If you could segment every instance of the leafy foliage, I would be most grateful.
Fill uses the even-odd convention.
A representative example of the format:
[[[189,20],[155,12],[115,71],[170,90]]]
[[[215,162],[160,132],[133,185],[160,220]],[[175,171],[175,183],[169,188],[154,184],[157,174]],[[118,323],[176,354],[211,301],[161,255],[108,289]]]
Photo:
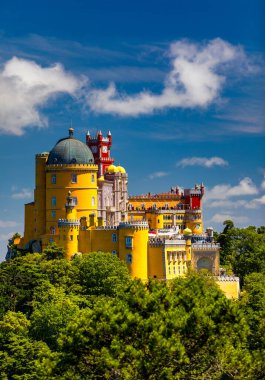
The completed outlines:
[[[232,269],[234,273],[240,277],[241,284],[244,284],[244,277],[254,272],[259,273],[265,273],[265,231],[264,227],[259,227],[257,230],[254,226],[250,226],[247,228],[236,228],[231,221],[225,221],[225,227],[222,233],[218,235],[217,240],[221,246],[221,250],[220,255],[222,264],[227,267]]]
[[[0,377],[4,379],[71,379],[75,380],[92,379],[202,379],[216,380],[241,379],[257,380],[265,377],[264,339],[265,281],[261,254],[257,259],[250,248],[260,249],[255,236],[260,235],[258,242],[262,242],[264,232],[249,228],[245,234],[230,224],[224,233],[216,238],[223,239],[223,258],[235,269],[241,270],[244,281],[242,299],[238,301],[228,300],[210,277],[202,274],[191,274],[168,283],[151,280],[146,283],[131,279],[126,267],[118,258],[111,254],[95,253],[78,257],[71,261],[66,260],[56,251],[58,247],[49,248],[49,254],[29,254],[0,264],[0,304],[1,308],[0,333]],[[249,273],[249,267],[242,263],[244,258],[251,257],[255,263],[250,268],[259,269],[259,273]],[[240,263],[235,262],[238,251],[242,256]]]

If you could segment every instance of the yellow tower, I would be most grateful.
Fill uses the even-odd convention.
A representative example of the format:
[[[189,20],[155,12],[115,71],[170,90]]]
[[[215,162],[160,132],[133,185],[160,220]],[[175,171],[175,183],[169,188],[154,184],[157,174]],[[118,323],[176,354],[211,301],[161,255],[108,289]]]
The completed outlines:
[[[76,218],[76,211],[74,203],[73,198],[70,191],[68,193],[67,202],[65,205],[66,215],[66,219],[59,219],[58,223],[59,233],[59,245],[63,247],[66,253],[66,256],[69,260],[76,253],[78,252],[78,241],[80,224],[80,220]]]
[[[148,278],[148,236],[148,231],[149,227],[147,222],[144,221],[129,223],[119,223],[119,256],[121,260],[125,261],[131,274],[132,278],[139,278],[143,280],[147,280]]]

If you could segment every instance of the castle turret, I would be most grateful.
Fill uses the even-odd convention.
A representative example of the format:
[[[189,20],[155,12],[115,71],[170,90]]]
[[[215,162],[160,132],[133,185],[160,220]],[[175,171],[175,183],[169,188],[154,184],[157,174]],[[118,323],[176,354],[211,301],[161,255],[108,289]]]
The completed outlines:
[[[78,238],[79,234],[80,222],[76,217],[76,211],[73,198],[69,190],[67,198],[67,202],[65,205],[66,215],[66,219],[59,219],[58,223],[59,233],[59,245],[65,249],[67,259],[71,259],[74,254],[78,252]]]
[[[107,137],[103,136],[101,131],[98,131],[95,137],[91,137],[88,131],[86,138],[86,145],[90,148],[92,152],[94,157],[94,161],[98,166],[98,178],[100,178],[105,173],[107,168],[114,163],[114,158],[113,160],[110,156],[110,149],[112,145],[112,138],[111,133],[109,130]]]
[[[148,255],[147,251],[148,241],[148,223],[144,221],[139,222],[129,223],[120,223],[119,228],[119,255],[120,259],[125,261],[132,277],[135,278],[139,278],[143,280],[148,280]]]

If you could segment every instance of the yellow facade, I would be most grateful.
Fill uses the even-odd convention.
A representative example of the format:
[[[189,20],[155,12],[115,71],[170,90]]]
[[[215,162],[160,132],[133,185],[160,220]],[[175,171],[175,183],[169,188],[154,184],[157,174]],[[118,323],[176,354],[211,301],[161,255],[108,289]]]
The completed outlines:
[[[67,193],[70,189],[72,196],[76,202],[76,215],[79,219],[83,216],[89,217],[91,213],[97,214],[97,165],[49,165],[46,170],[46,233],[48,234],[55,229],[55,235],[57,235],[57,220],[65,217],[65,202]]]
[[[232,277],[220,276],[216,278],[216,283],[225,294],[227,297],[228,298],[238,299],[240,294],[240,288],[238,279],[236,277]]]
[[[94,164],[92,154],[85,145],[72,138],[73,130],[70,130],[69,138],[59,140],[51,152],[36,155],[36,182],[33,201],[25,206],[25,233],[20,242],[21,249],[33,241],[39,242],[42,250],[52,241],[65,249],[67,258],[71,259],[76,253],[109,252],[116,255],[126,263],[132,277],[145,281],[149,278],[155,278],[159,280],[169,280],[186,275],[189,269],[196,270],[207,269],[217,277],[219,273],[219,246],[213,242],[211,232],[203,235],[203,225],[201,205],[200,201],[204,192],[202,184],[181,194],[178,189],[175,193],[129,197],[129,201],[123,187],[127,184],[127,175],[124,168],[111,165],[107,167],[104,175],[98,176],[98,165]],[[239,289],[239,281],[225,281],[218,277],[218,285],[230,297],[237,297]],[[120,221],[115,224],[107,223],[110,214],[117,211],[117,202],[128,203],[128,219],[121,213]],[[116,183],[116,191],[122,190],[120,199],[115,200],[110,191],[110,182]],[[120,176],[124,176],[124,182],[121,182]],[[79,149],[84,151],[80,157]],[[104,209],[106,205],[106,214],[104,219]]]

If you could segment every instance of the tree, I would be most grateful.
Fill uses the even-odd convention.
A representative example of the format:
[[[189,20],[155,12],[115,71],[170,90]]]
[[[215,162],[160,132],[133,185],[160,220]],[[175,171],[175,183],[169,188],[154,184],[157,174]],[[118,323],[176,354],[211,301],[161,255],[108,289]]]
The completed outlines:
[[[41,340],[48,344],[49,348],[56,349],[57,347],[57,340],[61,329],[66,327],[73,316],[79,312],[78,303],[81,303],[81,298],[75,297],[77,296],[66,295],[63,289],[47,283],[48,284],[43,284],[39,287],[35,289],[33,303],[33,312],[31,316],[31,324],[30,333],[33,338],[37,340]]]
[[[218,237],[218,241],[221,246],[220,256],[222,265],[231,266],[234,273],[240,277],[241,284],[244,284],[244,277],[252,272],[256,272],[260,273],[265,271],[265,262],[264,258],[265,252],[265,234],[259,233],[255,227],[251,226],[250,227],[241,229],[233,227],[224,230]]]
[[[73,261],[73,265],[77,267],[79,272],[78,276],[80,285],[81,285],[84,294],[96,296],[117,296],[124,293],[131,281],[130,275],[126,266],[121,260],[111,253],[96,252],[94,253],[86,254],[80,257],[76,257]]]
[[[166,283],[152,281],[145,285],[137,281],[132,281],[128,290],[123,298],[105,298],[104,303],[100,297],[95,298],[92,306],[82,310],[70,320],[68,325],[61,332],[58,342],[62,356],[55,371],[61,374],[62,379],[102,378],[107,379],[187,379],[254,379],[252,358],[246,347],[249,330],[241,312],[235,303],[225,298],[213,281],[200,276],[194,275],[185,279],[174,281],[170,287]]]
[[[50,243],[49,243],[47,247],[43,250],[43,254],[45,259],[48,260],[60,259],[65,258],[65,251],[62,247],[58,247],[56,243],[54,242]]]
[[[43,281],[47,281],[47,276],[41,271],[40,264],[42,258],[40,254],[29,254],[22,257],[18,257],[0,264],[0,316],[4,314],[7,310],[14,311],[21,311],[27,314],[31,312],[32,308],[31,303],[35,287],[39,285]]]
[[[1,379],[5,380],[12,379],[20,380],[25,379],[33,380],[52,379],[51,375],[56,363],[56,354],[53,355],[46,344],[40,341],[31,340],[28,336],[28,334],[30,323],[22,313],[7,312],[0,324],[0,369]]]

